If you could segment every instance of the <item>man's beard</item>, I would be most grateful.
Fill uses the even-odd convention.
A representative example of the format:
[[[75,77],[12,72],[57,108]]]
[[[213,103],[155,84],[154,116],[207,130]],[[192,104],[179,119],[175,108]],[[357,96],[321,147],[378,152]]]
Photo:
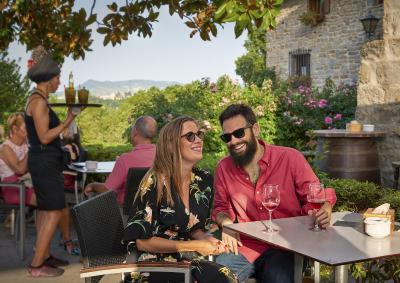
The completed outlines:
[[[257,141],[252,131],[251,132],[251,137],[250,141],[244,141],[238,144],[241,144],[245,144],[246,148],[245,152],[241,153],[237,153],[233,150],[233,146],[231,144],[228,148],[230,155],[237,166],[243,167],[249,164],[253,159],[257,150]],[[239,145],[237,144],[235,146]]]

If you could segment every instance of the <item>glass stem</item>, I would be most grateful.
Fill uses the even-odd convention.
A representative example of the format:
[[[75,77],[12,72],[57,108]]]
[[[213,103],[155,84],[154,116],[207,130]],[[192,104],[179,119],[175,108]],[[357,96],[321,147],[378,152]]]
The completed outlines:
[[[269,211],[269,231],[270,231],[274,230],[272,228],[272,211],[271,210],[267,210]]]

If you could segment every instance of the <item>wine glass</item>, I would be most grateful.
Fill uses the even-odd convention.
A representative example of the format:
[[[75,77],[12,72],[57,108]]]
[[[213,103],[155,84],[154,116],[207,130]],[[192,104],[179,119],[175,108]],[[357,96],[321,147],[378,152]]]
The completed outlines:
[[[278,207],[280,202],[280,194],[278,186],[279,185],[267,184],[263,186],[263,192],[262,205],[268,210],[269,214],[269,224],[267,227],[262,220],[261,222],[265,225],[266,229],[264,232],[269,233],[273,233],[279,231],[272,227],[272,211]]]
[[[319,183],[311,183],[310,185],[309,183],[309,188],[307,196],[307,200],[310,204],[313,210],[319,210],[325,202],[326,201],[324,185]],[[314,225],[310,230],[314,231],[315,232],[321,231],[322,229],[316,220],[315,213],[316,212],[313,213],[314,217]]]

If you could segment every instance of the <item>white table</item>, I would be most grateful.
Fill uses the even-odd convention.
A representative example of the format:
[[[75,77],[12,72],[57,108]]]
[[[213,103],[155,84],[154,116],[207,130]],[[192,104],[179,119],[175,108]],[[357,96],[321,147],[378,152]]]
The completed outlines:
[[[395,232],[390,236],[383,239],[375,239],[363,233],[362,215],[357,213],[345,212],[335,212],[332,217],[332,226],[326,230],[319,232],[314,232],[309,230],[312,224],[312,219],[308,216],[278,219],[273,220],[273,226],[280,231],[272,235],[264,233],[265,227],[260,221],[232,224],[224,226],[229,229],[278,247],[295,253],[295,282],[301,282],[302,262],[302,255],[328,265],[335,267],[335,282],[342,283],[347,282],[348,270],[347,264],[386,257],[400,255],[400,232]],[[315,282],[319,282],[319,270],[316,270],[318,277]]]
[[[70,169],[76,172],[82,173],[82,178],[81,185],[84,189],[86,181],[87,175],[88,174],[107,174],[111,173],[115,165],[115,161],[108,161],[106,162],[97,162],[97,169],[93,170],[88,170],[85,165],[85,162],[73,163],[72,162],[69,166],[68,164],[69,170]],[[78,185],[76,181],[75,184],[75,193],[76,203],[79,203],[78,190]]]

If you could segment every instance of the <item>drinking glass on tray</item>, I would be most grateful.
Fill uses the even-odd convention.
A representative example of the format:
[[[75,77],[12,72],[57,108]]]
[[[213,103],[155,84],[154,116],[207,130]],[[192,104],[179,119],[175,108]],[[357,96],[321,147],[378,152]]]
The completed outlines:
[[[310,183],[309,188],[307,196],[307,200],[310,204],[313,210],[314,210],[313,214],[314,220],[314,225],[310,230],[314,231],[315,232],[321,231],[322,229],[316,220],[315,213],[315,211],[318,211],[322,206],[325,203],[326,199],[324,185],[319,183]]]
[[[276,209],[279,205],[280,201],[280,196],[279,185],[267,184],[263,186],[263,192],[262,205],[268,210],[269,214],[269,222],[268,226],[265,225],[263,221],[261,221],[264,225],[266,228],[265,233],[274,233],[278,231],[272,227],[272,211]]]

